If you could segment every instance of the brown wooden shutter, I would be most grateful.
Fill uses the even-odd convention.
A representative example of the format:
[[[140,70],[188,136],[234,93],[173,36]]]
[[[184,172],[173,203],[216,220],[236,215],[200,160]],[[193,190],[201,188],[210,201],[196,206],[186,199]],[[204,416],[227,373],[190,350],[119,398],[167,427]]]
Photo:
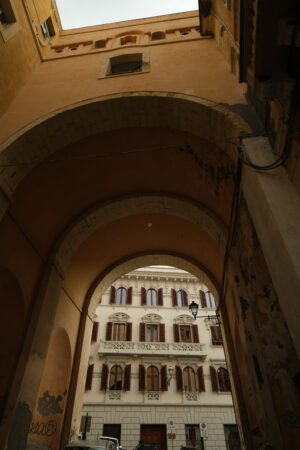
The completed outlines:
[[[131,365],[127,365],[125,368],[124,375],[124,391],[130,391],[131,381]]]
[[[165,324],[159,324],[159,342],[165,342]]]
[[[147,304],[146,291],[146,290],[143,286],[141,289],[141,304],[142,306]]]
[[[108,379],[108,375],[109,369],[108,371],[108,366],[107,364],[103,364],[102,367],[101,381],[101,385],[100,390],[105,390],[107,389]]]
[[[132,303],[132,287],[129,287],[127,290],[126,303],[131,305]]]
[[[220,326],[218,326],[216,327],[217,331],[217,332],[218,341],[221,345],[223,342],[222,334]]]
[[[177,305],[177,294],[175,289],[171,289],[172,303],[173,307],[176,307]]]
[[[81,417],[80,432],[87,431],[85,432],[90,432],[91,424],[91,422],[92,416],[88,416],[86,415]]]
[[[222,337],[221,328],[218,326],[211,326],[210,329],[211,329],[212,343],[214,345],[222,345],[223,342]]]
[[[210,366],[210,372],[212,387],[212,391],[214,392],[218,392],[219,390],[218,386],[217,375],[216,371],[214,367]]]
[[[183,390],[183,379],[181,367],[177,366],[175,368],[176,379],[177,391],[182,392]]]
[[[145,377],[146,373],[145,372],[145,367],[143,365],[139,365],[139,391],[145,391]]]
[[[106,327],[106,340],[109,341],[112,339],[112,322],[107,322]]]
[[[201,304],[202,308],[206,308],[207,304],[206,306],[206,299],[204,291],[201,290],[199,291],[200,295]]]
[[[195,323],[195,325],[192,325],[192,329],[193,341],[195,343],[199,343],[199,338],[198,327]]]
[[[110,295],[110,304],[114,304],[115,302],[116,294],[116,290],[114,286],[111,286]]]
[[[94,364],[92,364],[88,366],[87,374],[86,379],[85,390],[91,390],[92,386],[92,381],[94,368]]]
[[[173,327],[174,338],[174,342],[180,342],[179,331],[179,326],[178,324],[174,324]]]
[[[182,290],[182,306],[188,306],[188,297],[186,291]]]
[[[211,332],[212,343],[214,346],[217,342],[217,337],[216,328],[215,326],[211,326],[210,328]]]
[[[158,290],[158,306],[163,306],[163,289],[161,288],[159,289]]]
[[[205,384],[204,377],[203,368],[202,366],[197,369],[198,383],[198,391],[201,392],[205,392]]]
[[[98,334],[99,322],[94,322],[93,324],[93,328],[92,333],[91,342],[97,342]]]
[[[131,341],[132,339],[132,323],[127,323],[126,326],[126,341]]]
[[[166,365],[161,368],[161,390],[163,391],[167,391],[168,389],[167,372],[167,367]]]
[[[140,334],[139,339],[140,337],[140,342],[145,342],[145,339],[146,327],[145,323],[140,323]]]

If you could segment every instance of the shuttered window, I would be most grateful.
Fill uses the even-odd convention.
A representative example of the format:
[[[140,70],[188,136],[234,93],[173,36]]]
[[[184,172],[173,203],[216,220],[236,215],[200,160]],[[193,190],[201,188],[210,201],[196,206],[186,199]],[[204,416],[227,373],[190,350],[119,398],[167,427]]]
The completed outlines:
[[[91,340],[91,342],[97,342],[98,334],[99,322],[94,322],[93,325]]]
[[[132,286],[127,289],[123,287],[120,287],[116,290],[115,286],[111,286],[110,295],[110,304],[116,304],[121,305],[128,304],[132,304]]]
[[[202,366],[197,369],[198,387],[198,391],[201,392],[205,392],[205,384],[204,377],[203,368]]]
[[[102,367],[101,380],[101,384],[100,388],[101,390],[105,390],[107,389],[108,379],[108,372],[109,372],[107,364],[103,364]]]
[[[180,307],[187,307],[188,305],[188,299],[186,291],[183,290],[179,290],[177,293],[177,306]]]
[[[167,391],[168,389],[167,371],[167,367],[166,365],[161,368],[161,391]]]
[[[177,342],[184,342],[188,343],[190,342],[199,343],[199,339],[198,326],[196,325],[177,325],[177,324],[173,326],[174,336],[174,341]]]
[[[110,372],[109,385],[109,390],[122,390],[122,380],[123,372],[121,367],[117,365],[115,365],[111,368]]]
[[[217,375],[216,371],[214,367],[210,366],[210,374],[211,378],[212,390],[213,392],[217,392],[219,391],[218,384]]]
[[[202,308],[216,308],[216,305],[215,300],[213,294],[209,291],[205,292],[202,290],[199,291],[201,304]]]
[[[196,375],[194,370],[190,367],[186,367],[183,371],[183,383],[184,391],[189,391],[187,392],[194,391],[192,392],[196,391]]]
[[[131,365],[127,365],[125,368],[124,373],[124,391],[130,391],[131,383]]]
[[[176,383],[177,391],[180,392],[184,391],[183,390],[183,382],[182,371],[180,367],[178,366],[175,367]]]
[[[215,345],[223,345],[223,343],[221,329],[219,326],[211,326],[210,328],[211,332],[212,344]]]
[[[140,323],[140,342],[165,342],[165,325],[163,324],[150,324]]]
[[[91,390],[92,386],[93,373],[94,369],[94,364],[92,364],[88,366],[87,374],[86,379],[85,390]]]
[[[121,287],[117,289],[116,296],[116,304],[126,304],[127,294],[127,290],[123,287]]]
[[[145,377],[146,373],[145,368],[143,365],[139,365],[139,391],[145,391]]]
[[[113,340],[114,341],[131,341],[132,337],[132,323],[116,323],[108,322],[106,326],[106,340],[109,341]]]
[[[219,388],[220,392],[230,392],[231,390],[229,375],[227,369],[226,369],[222,367],[218,369],[217,374],[218,381],[219,385]]]
[[[147,294],[147,306],[157,306],[157,292],[156,290],[151,288],[152,289],[148,289]]]
[[[150,366],[147,368],[147,372],[146,374],[147,380],[146,384],[147,388],[147,391],[159,391],[159,373],[158,369],[154,366]]]

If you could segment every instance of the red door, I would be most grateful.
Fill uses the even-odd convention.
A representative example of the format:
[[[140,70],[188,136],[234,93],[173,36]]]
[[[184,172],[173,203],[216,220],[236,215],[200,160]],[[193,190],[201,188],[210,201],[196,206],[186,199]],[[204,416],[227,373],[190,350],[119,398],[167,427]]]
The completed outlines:
[[[165,450],[167,449],[166,438],[166,426],[164,425],[141,425],[141,441],[145,443],[151,443],[156,445],[158,449],[159,450]]]

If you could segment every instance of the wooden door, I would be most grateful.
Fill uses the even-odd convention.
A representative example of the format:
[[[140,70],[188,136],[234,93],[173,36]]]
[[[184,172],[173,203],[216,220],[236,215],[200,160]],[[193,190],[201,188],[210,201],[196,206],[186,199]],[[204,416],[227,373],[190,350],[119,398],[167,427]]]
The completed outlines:
[[[159,450],[166,450],[167,448],[166,433],[166,426],[164,425],[141,425],[141,438],[140,438],[143,443],[152,443],[156,445],[158,449]]]

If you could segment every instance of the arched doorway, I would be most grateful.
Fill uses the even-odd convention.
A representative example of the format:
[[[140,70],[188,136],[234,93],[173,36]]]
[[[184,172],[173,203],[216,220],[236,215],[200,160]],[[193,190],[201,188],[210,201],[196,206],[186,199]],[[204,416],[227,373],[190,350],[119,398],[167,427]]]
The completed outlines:
[[[32,294],[31,310],[34,320],[28,329],[30,354],[19,392],[18,405],[25,405],[33,417],[43,377],[53,328],[57,320],[67,332],[72,350],[71,366],[74,374],[69,390],[62,442],[66,441],[72,425],[72,407],[75,396],[83,382],[85,371],[80,362],[81,352],[91,330],[91,292],[100,279],[111,281],[116,268],[138,256],[168,254],[182,259],[200,268],[217,288],[221,285],[228,226],[235,181],[237,155],[232,140],[249,129],[245,122],[223,106],[178,94],[148,93],[144,94],[123,96],[118,95],[79,105],[75,108],[62,111],[32,128],[12,142],[1,155],[9,161],[22,162],[20,158],[26,155],[26,161],[13,167],[9,165],[2,175],[2,189],[12,201],[3,207],[5,215],[2,225],[1,249],[13,248],[18,257],[21,251],[22,259],[0,261],[20,272],[25,262],[29,260],[27,282]],[[231,330],[232,319],[240,316],[240,308],[247,311],[250,307],[250,300],[240,301],[240,293],[235,301],[221,305],[229,354],[233,365],[238,363],[233,344],[234,334]],[[261,442],[270,438],[272,443],[281,438],[276,413],[270,415],[266,430],[260,429]],[[258,356],[250,361],[252,382],[255,390],[259,371],[264,372],[263,356],[256,345]],[[234,270],[243,251],[237,247],[228,279],[229,287],[243,279]],[[261,414],[274,403],[269,383],[264,381],[267,403],[258,398]],[[12,419],[12,433],[19,433],[19,421],[16,417]],[[235,381],[238,401],[242,382],[237,374]],[[69,119],[77,133],[67,133]],[[243,320],[238,323],[243,334],[248,335]],[[26,385],[34,372],[32,390],[28,390]],[[247,235],[247,244],[252,250],[254,245]],[[60,445],[58,436],[52,447]],[[16,245],[17,239],[22,240],[22,246]],[[20,435],[23,445],[27,438]],[[297,372],[296,365],[290,372]],[[247,225],[252,226],[250,217]],[[242,426],[247,430],[246,421]]]

